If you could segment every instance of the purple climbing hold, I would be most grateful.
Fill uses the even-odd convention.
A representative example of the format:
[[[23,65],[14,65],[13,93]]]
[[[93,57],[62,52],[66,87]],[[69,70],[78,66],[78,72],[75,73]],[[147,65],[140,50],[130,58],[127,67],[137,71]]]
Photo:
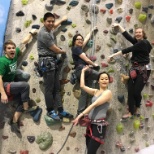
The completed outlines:
[[[18,11],[16,14],[16,16],[24,16],[24,15],[23,11]]]
[[[71,6],[77,6],[79,2],[78,0],[70,0],[72,1],[68,4]]]
[[[105,5],[107,9],[111,9],[113,7],[113,3],[108,3]]]
[[[27,136],[28,141],[31,143],[33,143],[35,140],[35,136]]]
[[[118,17],[114,20],[117,21],[119,24],[121,22],[122,18],[123,17]]]

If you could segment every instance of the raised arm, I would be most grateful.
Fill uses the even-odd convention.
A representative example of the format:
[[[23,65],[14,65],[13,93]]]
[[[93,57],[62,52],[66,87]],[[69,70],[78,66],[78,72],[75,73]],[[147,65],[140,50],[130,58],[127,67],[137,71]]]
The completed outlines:
[[[8,98],[4,89],[3,80],[2,79],[2,75],[0,75],[0,88],[1,98],[1,102],[4,103],[8,103]]]
[[[120,24],[115,23],[111,26],[114,28],[114,27],[118,27],[123,36],[130,42],[133,44],[135,44],[137,42],[135,38],[130,35]]]
[[[92,31],[88,33],[84,40],[82,48],[84,48],[89,40],[94,31],[98,30],[96,26],[91,30]]]
[[[59,28],[59,26],[62,22],[67,20],[69,18],[67,16],[63,16],[62,19],[55,22],[53,30],[54,28],[55,30],[58,26]]]
[[[97,89],[94,89],[89,87],[85,85],[85,72],[88,71],[89,67],[90,66],[85,66],[82,70],[80,80],[80,87],[85,91],[91,95],[94,95]]]

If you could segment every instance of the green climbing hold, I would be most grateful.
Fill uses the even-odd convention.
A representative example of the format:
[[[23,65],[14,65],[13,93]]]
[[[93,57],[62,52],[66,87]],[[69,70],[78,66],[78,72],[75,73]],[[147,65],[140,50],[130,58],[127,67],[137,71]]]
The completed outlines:
[[[26,28],[29,27],[32,22],[31,20],[27,20],[24,24],[24,25]]]
[[[46,150],[47,149],[52,145],[53,141],[53,136],[48,132],[45,132],[41,133],[41,134],[37,136],[36,141],[36,143],[40,146],[38,147],[42,150]]]
[[[135,2],[135,7],[136,9],[140,9],[141,7],[141,2]]]
[[[85,45],[89,48],[91,48],[93,45],[93,40],[89,40],[87,44]]]
[[[76,27],[76,24],[72,23],[74,24],[70,25],[74,28]]]
[[[28,4],[28,0],[21,0],[22,4],[23,5],[27,5]]]
[[[107,72],[110,73],[114,73],[114,69],[113,68],[109,68]]]
[[[142,13],[141,13],[138,18],[139,21],[143,23],[144,22],[146,21],[147,17],[147,15]]]
[[[29,58],[31,59],[29,60],[34,60],[34,56],[32,55],[31,54]]]
[[[40,18],[40,22],[43,23],[43,18]]]
[[[45,114],[44,118],[47,125],[49,126],[53,125],[62,123],[60,122],[62,121],[58,121],[57,119],[57,121],[53,119],[46,115]]]
[[[140,115],[140,120],[142,121],[146,118],[144,116]]]
[[[124,128],[123,124],[122,123],[118,123],[120,124],[117,124],[116,129],[117,133],[121,134],[123,132]]]
[[[69,40],[68,45],[70,47],[72,47],[72,40]]]
[[[40,98],[36,98],[36,100],[34,100],[38,103],[42,101],[41,100]]]
[[[140,126],[140,121],[138,120],[134,120],[133,125],[134,129],[138,130]]]
[[[143,97],[145,100],[148,99],[149,95],[145,93],[144,95],[143,93]]]

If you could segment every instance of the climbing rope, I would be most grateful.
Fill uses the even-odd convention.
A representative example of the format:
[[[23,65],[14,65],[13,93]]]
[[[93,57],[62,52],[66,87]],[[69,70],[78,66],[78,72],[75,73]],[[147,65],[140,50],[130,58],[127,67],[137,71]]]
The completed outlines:
[[[73,124],[72,124],[67,135],[65,140],[58,152],[55,154],[59,154],[64,147],[68,139],[69,135],[73,128]]]
[[[95,10],[96,12],[96,8],[95,4],[96,6],[96,2],[97,1],[93,0],[90,2],[90,8],[91,22],[91,31],[96,25],[97,19],[96,21],[97,18],[96,17]],[[91,37],[90,37],[93,42],[93,45],[92,46],[90,55],[93,56],[94,55],[95,47],[95,38],[94,31],[92,31],[92,33]]]

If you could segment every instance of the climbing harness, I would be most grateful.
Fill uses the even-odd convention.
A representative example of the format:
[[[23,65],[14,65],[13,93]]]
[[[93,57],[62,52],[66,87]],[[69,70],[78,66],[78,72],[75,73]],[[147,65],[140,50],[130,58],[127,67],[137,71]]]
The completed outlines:
[[[12,101],[13,100],[13,96],[10,91],[11,85],[11,83],[8,83],[6,86],[5,90],[8,97],[8,101]]]

